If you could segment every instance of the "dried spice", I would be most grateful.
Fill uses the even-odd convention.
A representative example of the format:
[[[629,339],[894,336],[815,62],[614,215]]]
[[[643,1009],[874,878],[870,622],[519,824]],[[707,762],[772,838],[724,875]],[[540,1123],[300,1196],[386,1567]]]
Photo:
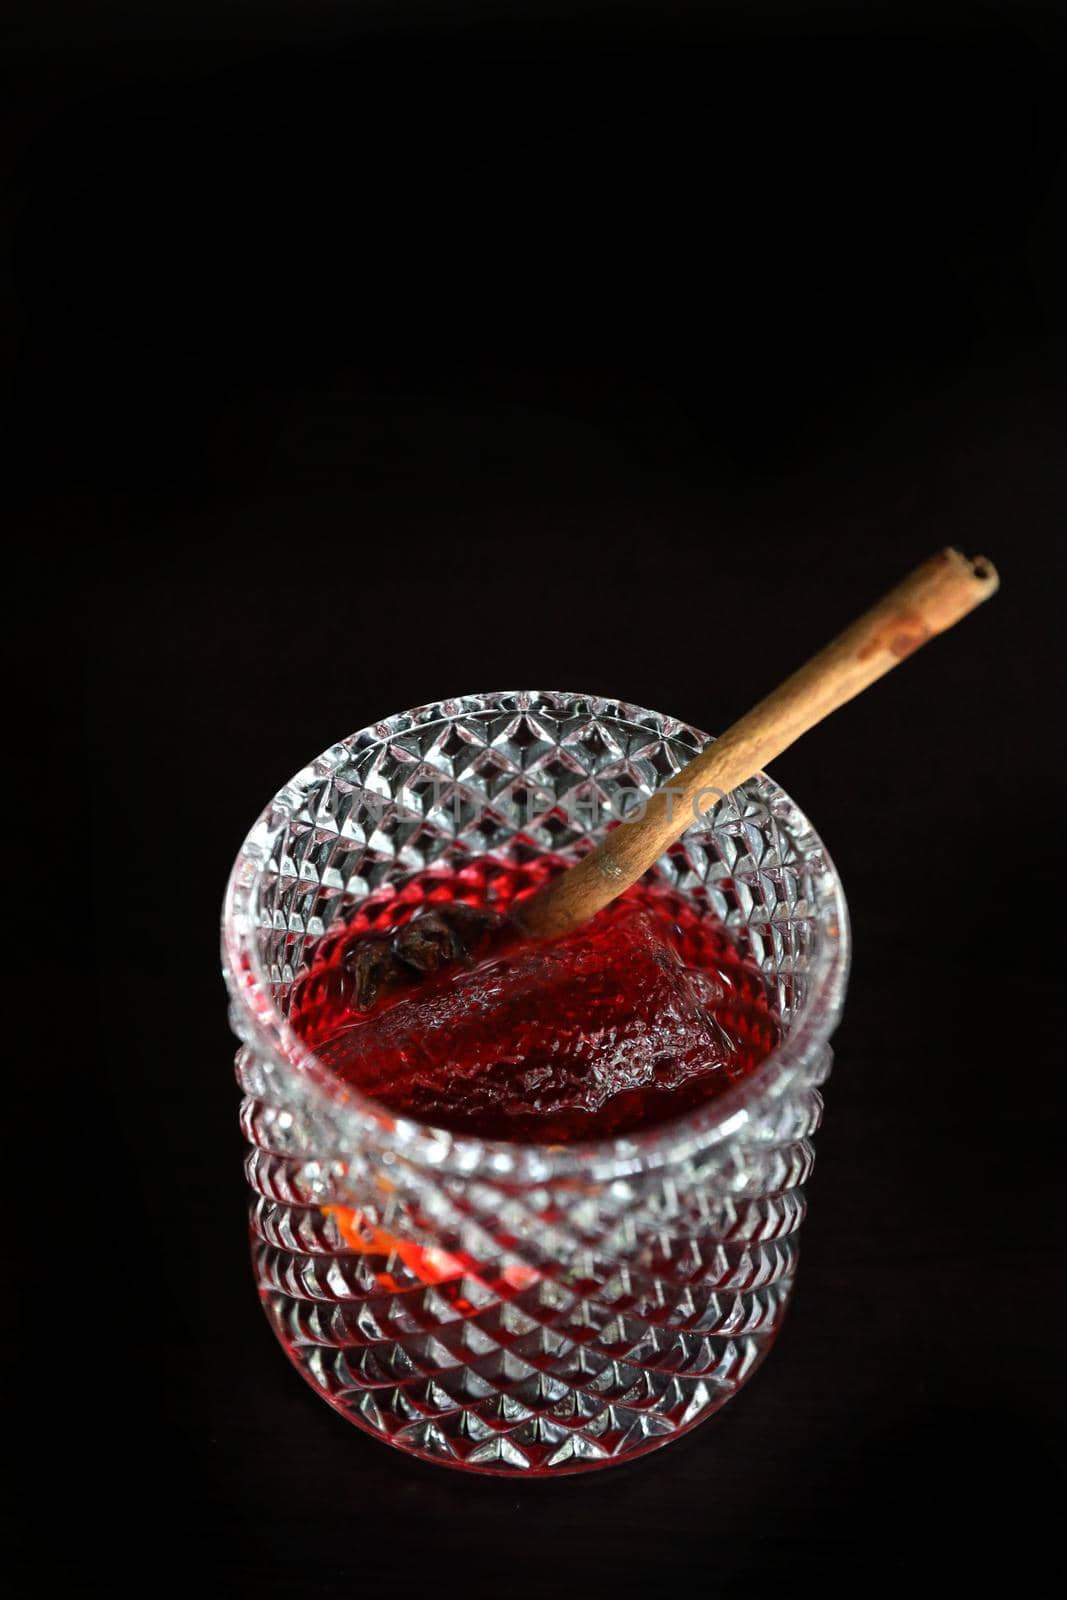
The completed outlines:
[[[444,966],[456,964],[469,965],[503,934],[507,926],[504,917],[491,910],[456,902],[428,907],[392,934],[368,934],[357,940],[345,956],[344,968],[352,982],[352,1001],[356,1009],[367,1012],[389,991],[409,986],[423,976],[437,972]]]

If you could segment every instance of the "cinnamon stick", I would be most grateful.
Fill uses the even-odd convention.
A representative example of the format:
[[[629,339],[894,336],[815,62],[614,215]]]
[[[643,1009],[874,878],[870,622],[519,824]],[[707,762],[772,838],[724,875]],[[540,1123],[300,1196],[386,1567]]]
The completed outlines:
[[[805,732],[869,686],[936,635],[948,629],[997,591],[999,580],[993,565],[983,557],[969,559],[951,547],[933,556],[699,754],[676,777],[668,789],[654,792],[641,819],[620,824],[589,854],[516,910],[524,932],[538,939],[554,938],[579,926],[635,882],[694,821],[797,740]]]

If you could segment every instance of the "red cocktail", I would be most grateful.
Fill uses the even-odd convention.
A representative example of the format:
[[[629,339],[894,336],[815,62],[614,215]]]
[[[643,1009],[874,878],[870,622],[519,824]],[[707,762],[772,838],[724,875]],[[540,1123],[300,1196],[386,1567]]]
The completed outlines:
[[[485,1138],[557,1144],[629,1134],[694,1109],[742,1080],[777,1045],[779,1033],[764,978],[714,916],[660,884],[637,884],[578,932],[546,946],[516,941],[419,978],[412,989],[383,996],[367,1010],[355,1005],[353,970],[363,945],[441,905],[463,904],[505,914],[559,868],[543,859],[517,868],[495,863],[417,875],[401,891],[370,898],[349,924],[324,940],[313,964],[294,989],[289,1021],[331,1072],[391,1110],[421,1122]]]

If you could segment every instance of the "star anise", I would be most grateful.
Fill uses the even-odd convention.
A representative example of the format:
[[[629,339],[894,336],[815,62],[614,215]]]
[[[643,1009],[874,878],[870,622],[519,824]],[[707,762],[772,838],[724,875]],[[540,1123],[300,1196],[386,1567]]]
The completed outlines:
[[[356,942],[345,958],[344,966],[352,982],[352,1000],[357,1009],[367,1011],[388,991],[413,985],[420,976],[432,974],[451,964],[469,964],[506,925],[499,913],[457,902],[427,908],[393,934],[367,934]]]
[[[499,914],[484,908],[454,902],[432,907],[414,918],[393,936],[393,949],[400,959],[421,974],[437,972],[442,966],[458,962],[468,962],[503,921]]]

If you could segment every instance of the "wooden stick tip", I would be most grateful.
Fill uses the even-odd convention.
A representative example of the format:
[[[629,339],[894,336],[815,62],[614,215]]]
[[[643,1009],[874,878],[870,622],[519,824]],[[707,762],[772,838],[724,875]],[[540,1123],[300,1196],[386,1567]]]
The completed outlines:
[[[981,599],[989,598],[998,590],[1000,582],[998,573],[993,563],[985,556],[968,557],[956,547],[948,547],[943,553],[961,570],[965,568],[972,578],[976,580],[981,587]]]

